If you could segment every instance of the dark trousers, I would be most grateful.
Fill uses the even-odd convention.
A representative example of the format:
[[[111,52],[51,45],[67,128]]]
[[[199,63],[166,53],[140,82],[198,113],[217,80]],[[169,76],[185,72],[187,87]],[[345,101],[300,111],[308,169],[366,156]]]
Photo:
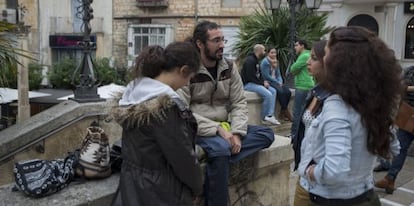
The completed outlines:
[[[277,93],[277,100],[281,106],[281,110],[285,110],[289,107],[288,106],[291,96],[291,92],[288,87],[287,87],[283,85],[281,86],[276,83],[272,82],[271,85],[272,87],[276,89]]]
[[[353,203],[351,202],[353,201],[347,202],[347,200],[329,200],[325,199],[325,201],[312,201],[312,194],[310,194],[310,200],[311,198],[310,205],[311,206],[381,206],[381,204],[378,195],[374,192],[376,191],[373,191],[369,193],[358,199],[363,200],[361,201],[357,201]]]
[[[404,130],[400,129],[397,132],[397,136],[400,143],[400,153],[395,157],[393,159],[387,175],[388,176],[393,180],[395,180],[399,172],[402,168],[406,159],[408,150],[410,146],[414,139],[414,134],[412,134]]]
[[[206,171],[206,176],[204,186],[205,206],[228,206],[228,189],[229,167],[229,163],[236,163],[242,159],[259,151],[270,146],[274,140],[274,131],[268,127],[248,125],[247,134],[242,140],[241,150],[239,154],[231,155],[231,145],[220,136],[206,137],[197,137],[196,143],[204,149],[208,156]]]

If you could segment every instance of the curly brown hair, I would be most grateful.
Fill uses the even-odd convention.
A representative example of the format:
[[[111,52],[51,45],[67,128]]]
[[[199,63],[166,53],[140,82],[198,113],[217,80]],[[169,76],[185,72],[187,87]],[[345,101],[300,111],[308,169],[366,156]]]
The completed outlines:
[[[340,95],[347,104],[351,106],[361,115],[362,123],[368,130],[367,148],[370,153],[384,157],[389,159],[390,151],[390,143],[392,135],[390,129],[393,123],[392,115],[394,111],[398,106],[397,100],[402,93],[401,75],[402,69],[395,57],[394,53],[377,35],[362,27],[352,26],[347,27],[339,27],[332,32],[328,41],[327,48],[327,54],[324,59],[326,74],[326,78],[323,84],[326,89],[332,93]]]

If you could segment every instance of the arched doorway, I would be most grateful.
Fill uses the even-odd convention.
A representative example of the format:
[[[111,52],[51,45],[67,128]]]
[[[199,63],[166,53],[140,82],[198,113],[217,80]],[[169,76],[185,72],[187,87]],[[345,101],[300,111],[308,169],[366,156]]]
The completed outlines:
[[[365,14],[355,15],[348,23],[347,26],[361,26],[366,28],[378,34],[379,30],[379,27],[377,22],[376,19],[369,15]]]

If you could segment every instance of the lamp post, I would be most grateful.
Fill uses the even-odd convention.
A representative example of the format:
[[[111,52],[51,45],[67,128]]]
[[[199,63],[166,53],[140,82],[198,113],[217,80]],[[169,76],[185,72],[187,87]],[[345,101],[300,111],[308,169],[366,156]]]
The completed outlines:
[[[105,101],[97,93],[97,88],[95,75],[93,65],[92,59],[90,53],[95,44],[91,40],[90,35],[91,31],[90,20],[93,19],[93,10],[91,6],[92,0],[77,0],[80,2],[81,6],[78,7],[77,17],[82,19],[83,23],[82,22],[81,30],[83,33],[83,40],[79,44],[83,49],[83,54],[81,62],[73,74],[72,79],[72,84],[74,84],[76,75],[79,73],[79,83],[76,87],[74,91],[74,97],[72,100],[79,102],[90,102]]]
[[[295,59],[296,53],[294,49],[294,45],[296,40],[296,8],[299,3],[303,3],[303,1],[305,1],[306,5],[308,9],[318,9],[323,0],[287,0],[289,7],[290,14],[289,35],[289,41],[288,45],[290,52],[289,51],[289,56],[288,69]],[[272,15],[274,10],[279,8],[280,6],[281,0],[265,0],[265,7],[272,10]],[[286,73],[287,75],[289,71],[287,68]],[[288,82],[289,85],[293,82]]]

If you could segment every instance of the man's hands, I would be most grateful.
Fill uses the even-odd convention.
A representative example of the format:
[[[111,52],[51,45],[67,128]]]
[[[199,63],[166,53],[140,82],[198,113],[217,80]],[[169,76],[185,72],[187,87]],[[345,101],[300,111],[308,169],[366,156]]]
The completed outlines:
[[[236,134],[234,134],[231,139],[231,142],[230,143],[232,147],[232,154],[238,154],[240,152],[241,148],[241,142],[240,135]]]
[[[241,148],[241,140],[240,135],[236,134],[232,134],[231,132],[227,131],[220,126],[218,128],[217,126],[218,135],[225,139],[227,141],[228,141],[232,148],[231,149],[231,153],[233,154],[237,154],[240,152]]]
[[[265,80],[264,82],[264,86],[267,88],[269,88],[270,85],[268,81]]]

